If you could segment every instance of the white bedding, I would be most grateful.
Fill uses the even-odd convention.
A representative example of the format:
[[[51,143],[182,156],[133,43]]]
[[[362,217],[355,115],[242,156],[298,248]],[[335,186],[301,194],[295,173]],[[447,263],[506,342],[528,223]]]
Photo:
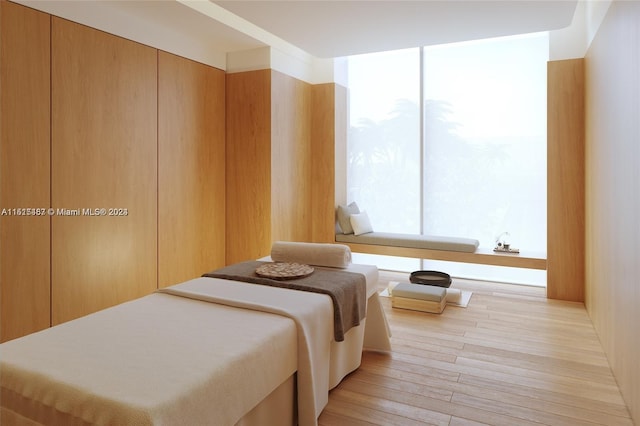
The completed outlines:
[[[361,358],[361,353],[363,349],[375,351],[387,352],[391,350],[390,339],[391,334],[386,317],[379,296],[377,287],[379,276],[377,267],[372,265],[350,263],[346,268],[336,268],[336,270],[363,274],[366,278],[367,294],[367,314],[364,322],[348,331],[345,335],[345,342],[331,342],[331,355],[330,389],[334,387],[349,373],[359,367]],[[266,261],[272,261],[272,257],[268,256],[257,260]],[[331,270],[335,268],[313,265],[317,268]]]
[[[44,424],[158,425],[163,424],[233,424],[297,369],[297,339],[295,324],[286,317],[239,309],[162,294],[153,294],[1,345],[1,372],[2,407]]]
[[[168,288],[177,295],[157,293],[0,345],[0,375],[3,416],[9,412],[21,414],[43,424],[126,424],[136,418],[136,424],[234,424],[297,371],[298,386],[298,420],[301,425],[314,425],[328,398],[328,390],[359,365],[362,346],[380,350],[389,350],[389,332],[377,293],[377,268],[363,265],[351,265],[347,270],[364,273],[367,278],[368,310],[366,321],[346,333],[344,342],[333,342],[332,307],[329,296],[209,278],[200,278]],[[211,299],[218,303],[211,303],[193,298]]]
[[[333,334],[333,309],[328,296],[259,285],[214,278],[198,278],[163,290],[170,294],[251,310],[267,312],[291,318],[295,321],[297,328],[297,363],[298,420],[301,425],[315,425],[317,418],[328,401],[328,387],[330,352],[330,346]],[[252,387],[250,380],[246,385]]]

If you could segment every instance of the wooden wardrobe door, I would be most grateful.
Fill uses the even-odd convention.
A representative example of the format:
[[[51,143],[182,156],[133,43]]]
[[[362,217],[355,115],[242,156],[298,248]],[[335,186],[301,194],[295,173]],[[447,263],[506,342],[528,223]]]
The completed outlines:
[[[1,89],[0,180],[0,208],[3,212],[0,221],[0,341],[5,341],[46,328],[50,325],[50,219],[46,212],[50,202],[50,56],[49,52],[50,28],[50,15],[2,0],[0,4],[1,34],[0,58],[2,62],[0,80]],[[22,209],[42,209],[36,213]]]
[[[87,27],[54,17],[52,25],[52,208],[67,209],[74,215],[63,215],[61,210],[52,219],[52,321],[56,324],[150,293],[157,288],[157,50]],[[89,211],[99,215],[87,215]]]
[[[311,182],[311,92],[312,85],[274,70],[271,74],[271,232],[272,241],[311,241],[311,198],[317,182]]]
[[[158,280],[160,288],[200,276],[204,273],[225,265],[225,75],[224,71],[164,52],[159,52],[158,74],[159,78],[158,110],[159,122],[158,146],[159,182],[158,217]]]
[[[255,259],[269,254],[271,246],[271,76],[271,70],[257,70],[226,75],[226,178],[227,182],[226,197],[226,263],[230,264],[246,260]]]
[[[316,84],[312,88],[312,108],[311,127],[313,131],[311,135],[311,181],[313,189],[311,193],[311,239],[315,242],[333,243],[335,239],[335,212],[338,201],[343,204],[346,199],[346,188],[336,188],[336,182],[346,182],[347,89],[335,83]]]

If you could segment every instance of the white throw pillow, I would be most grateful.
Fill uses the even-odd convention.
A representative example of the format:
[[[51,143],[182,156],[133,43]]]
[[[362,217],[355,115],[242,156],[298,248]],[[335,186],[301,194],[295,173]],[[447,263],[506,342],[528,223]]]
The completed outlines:
[[[366,211],[362,211],[361,213],[355,214],[350,215],[350,222],[356,236],[359,235],[373,232],[373,229]]]
[[[360,213],[360,211],[356,202],[353,202],[346,206],[342,205],[338,206],[337,213],[337,219],[343,234],[353,234],[353,229],[350,223],[350,215]]]

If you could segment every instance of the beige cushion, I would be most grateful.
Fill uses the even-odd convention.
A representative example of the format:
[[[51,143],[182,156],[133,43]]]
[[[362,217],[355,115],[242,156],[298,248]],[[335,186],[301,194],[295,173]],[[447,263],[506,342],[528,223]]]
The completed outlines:
[[[351,263],[351,252],[350,247],[342,244],[295,242],[277,241],[273,243],[271,251],[271,259],[275,262],[293,262],[317,266],[321,266],[339,268],[347,268]]]
[[[352,235],[336,234],[336,242],[366,244],[399,247],[432,249],[435,250],[454,251],[471,253],[475,252],[479,245],[479,241],[475,239],[455,237],[448,237],[427,235],[372,232],[356,236]]]
[[[360,213],[359,208],[355,201],[345,206],[346,205],[342,205],[338,206],[337,211],[337,219],[341,229],[344,234],[353,234],[354,231],[350,222],[350,215]]]
[[[393,288],[392,293],[393,297],[402,297],[411,299],[415,299],[438,302],[442,301],[442,299],[446,297],[446,289],[442,287],[433,286],[416,284],[400,283]]]

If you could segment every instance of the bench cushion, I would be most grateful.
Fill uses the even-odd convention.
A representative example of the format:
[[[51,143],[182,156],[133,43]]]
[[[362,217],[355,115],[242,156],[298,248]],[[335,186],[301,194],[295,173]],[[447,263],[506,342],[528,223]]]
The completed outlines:
[[[405,283],[400,283],[393,288],[391,296],[439,302],[444,298],[446,298],[446,289],[442,287]]]
[[[372,232],[356,236],[352,234],[336,234],[336,242],[378,245],[398,247],[417,248],[448,251],[454,251],[471,253],[475,252],[479,245],[479,241],[475,239],[455,237],[449,237],[426,235],[407,234],[378,232]]]

